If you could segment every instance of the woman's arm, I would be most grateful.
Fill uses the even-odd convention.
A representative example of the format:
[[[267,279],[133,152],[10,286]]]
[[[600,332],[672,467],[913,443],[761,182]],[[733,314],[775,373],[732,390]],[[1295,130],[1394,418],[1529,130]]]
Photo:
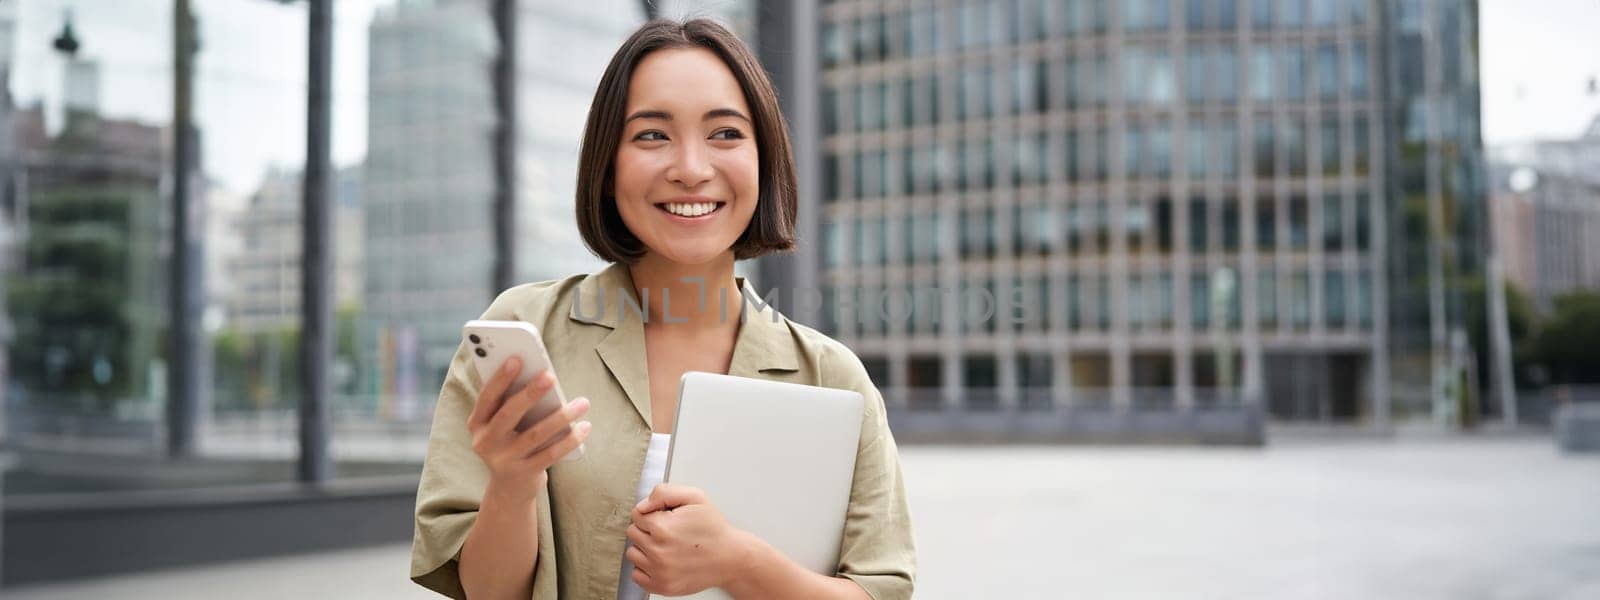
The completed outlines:
[[[521,600],[531,597],[534,569],[538,556],[537,501],[522,501],[498,491],[491,481],[486,491],[476,519],[468,534],[462,551],[459,570],[463,588],[471,598],[514,598]]]
[[[532,406],[555,386],[555,376],[547,370],[540,373],[522,390],[501,399],[522,365],[512,357],[483,388],[468,423],[473,449],[489,467],[490,475],[476,518],[463,545],[459,569],[463,591],[471,598],[514,598],[520,600],[530,597],[534,570],[538,556],[538,497],[548,482],[548,468],[581,443],[591,429],[588,422],[572,423],[587,410],[588,400],[580,398],[541,418],[522,432],[514,428]],[[554,440],[548,448],[533,451],[548,440]],[[570,425],[570,434],[561,433]]]
[[[785,555],[756,536],[746,534],[748,563],[738,571],[745,575],[731,581],[726,589],[734,598],[791,599],[807,599],[872,600],[870,595],[858,584],[844,577],[831,577],[813,572],[795,563]]]

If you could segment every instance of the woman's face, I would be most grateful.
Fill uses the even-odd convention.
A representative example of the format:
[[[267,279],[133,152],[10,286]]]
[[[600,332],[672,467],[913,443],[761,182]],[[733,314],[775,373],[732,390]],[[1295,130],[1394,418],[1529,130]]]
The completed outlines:
[[[681,265],[703,264],[728,253],[751,221],[759,195],[759,167],[755,129],[742,90],[730,69],[708,49],[662,49],[644,56],[631,75],[623,133],[615,161],[613,191],[620,216],[629,230],[644,243],[649,252]]]

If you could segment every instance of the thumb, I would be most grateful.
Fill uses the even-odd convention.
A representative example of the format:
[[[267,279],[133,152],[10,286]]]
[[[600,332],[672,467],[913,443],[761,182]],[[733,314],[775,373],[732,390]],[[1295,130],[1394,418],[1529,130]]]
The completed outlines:
[[[702,490],[691,486],[663,483],[657,485],[647,497],[635,506],[635,513],[646,514],[660,510],[670,509],[689,504],[706,502],[706,496]]]

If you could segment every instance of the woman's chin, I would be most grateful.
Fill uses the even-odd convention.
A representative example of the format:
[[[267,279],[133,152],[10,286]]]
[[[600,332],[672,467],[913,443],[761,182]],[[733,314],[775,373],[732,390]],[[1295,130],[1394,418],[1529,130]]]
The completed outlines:
[[[706,264],[722,259],[730,252],[729,246],[719,246],[708,244],[691,243],[672,246],[661,249],[655,253],[668,262],[685,266]]]

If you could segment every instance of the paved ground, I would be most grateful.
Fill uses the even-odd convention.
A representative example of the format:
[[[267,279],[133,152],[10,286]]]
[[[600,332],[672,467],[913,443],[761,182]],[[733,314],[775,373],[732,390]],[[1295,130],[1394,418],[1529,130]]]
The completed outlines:
[[[1022,448],[906,448],[903,452],[921,560],[917,598],[1211,598],[1600,599],[1600,456],[1563,457],[1546,438],[1480,439],[1454,437],[1402,441],[1276,439],[1266,449],[1026,447]],[[5,591],[7,599],[112,598],[430,598],[404,578],[409,548],[391,546]]]

